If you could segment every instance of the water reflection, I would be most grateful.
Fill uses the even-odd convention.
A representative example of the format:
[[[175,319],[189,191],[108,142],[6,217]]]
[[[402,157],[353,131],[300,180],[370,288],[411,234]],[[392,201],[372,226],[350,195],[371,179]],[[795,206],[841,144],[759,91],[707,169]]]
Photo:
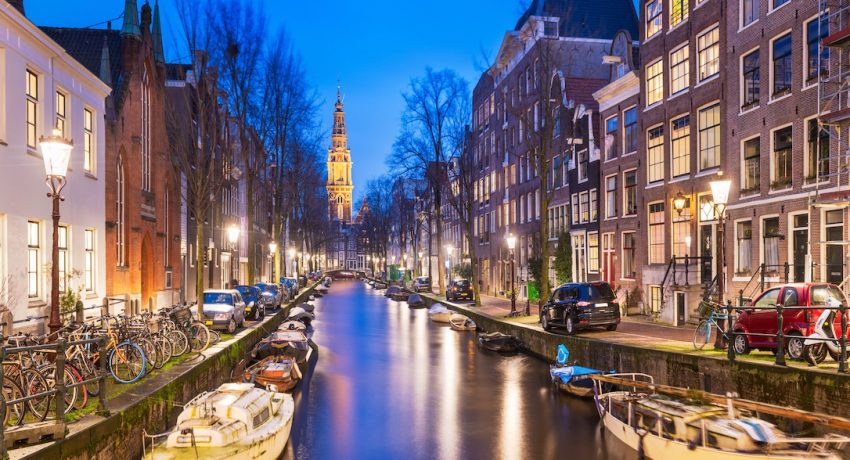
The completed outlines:
[[[557,394],[549,384],[546,363],[522,354],[508,357],[479,349],[474,333],[459,333],[429,321],[426,309],[410,310],[404,302],[393,302],[359,282],[334,282],[329,295],[315,301],[317,313],[315,340],[320,347],[319,361],[309,383],[303,387],[296,403],[297,411],[285,458],[310,459],[538,459],[561,458],[633,459],[637,456],[617,441],[602,434],[593,404]]]

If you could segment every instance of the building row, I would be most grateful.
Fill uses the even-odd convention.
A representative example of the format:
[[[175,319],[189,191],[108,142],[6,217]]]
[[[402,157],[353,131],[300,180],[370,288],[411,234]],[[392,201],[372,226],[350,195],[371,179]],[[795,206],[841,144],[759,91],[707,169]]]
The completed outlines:
[[[848,200],[850,181],[847,170],[847,45],[850,7],[848,0],[641,0],[636,8],[630,0],[609,1],[603,9],[573,0],[534,0],[513,29],[506,32],[494,64],[482,74],[474,88],[469,150],[477,165],[473,245],[462,256],[477,259],[479,287],[484,294],[504,296],[511,282],[506,234],[517,235],[516,276],[521,296],[527,296],[528,261],[540,252],[539,229],[544,226],[551,247],[569,243],[572,261],[569,278],[576,281],[604,280],[611,283],[629,313],[642,313],[676,325],[695,319],[699,301],[723,287],[722,298],[740,302],[780,282],[826,281],[844,285],[847,276]],[[711,182],[732,181],[726,209],[714,203]],[[463,238],[454,230],[443,233],[461,248]],[[534,162],[542,145],[546,151],[545,168]],[[550,278],[555,279],[554,249],[549,260]],[[443,230],[456,229],[456,222],[446,221]],[[541,143],[541,132],[552,138]]]

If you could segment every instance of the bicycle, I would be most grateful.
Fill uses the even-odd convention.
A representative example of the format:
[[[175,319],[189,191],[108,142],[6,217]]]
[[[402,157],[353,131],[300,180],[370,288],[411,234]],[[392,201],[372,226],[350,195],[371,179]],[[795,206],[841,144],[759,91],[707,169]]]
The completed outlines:
[[[695,350],[702,350],[712,339],[712,333],[715,326],[725,339],[729,342],[729,333],[733,330],[730,323],[727,328],[721,327],[717,320],[724,320],[728,321],[730,319],[728,314],[722,311],[726,308],[722,305],[707,301],[700,302],[699,310],[700,314],[706,318],[701,320],[694,332],[693,345]]]

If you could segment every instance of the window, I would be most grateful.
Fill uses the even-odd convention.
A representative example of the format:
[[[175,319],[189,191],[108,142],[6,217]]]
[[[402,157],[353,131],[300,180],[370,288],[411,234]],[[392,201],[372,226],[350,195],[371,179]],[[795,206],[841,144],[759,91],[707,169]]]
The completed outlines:
[[[606,152],[606,159],[612,159],[617,157],[619,149],[617,133],[618,127],[618,116],[614,116],[606,120],[606,136],[605,140]]]
[[[40,293],[40,243],[41,237],[40,222],[28,221],[27,226],[27,288],[28,298],[32,299],[38,297]]]
[[[779,217],[771,217],[762,220],[763,248],[764,248],[763,261],[766,266],[765,269],[768,272],[775,272],[779,267],[779,242],[780,238],[779,221]]]
[[[586,241],[585,234],[580,234],[572,235],[573,247],[573,257],[574,263],[573,267],[574,273],[574,281],[578,282],[582,282],[586,281],[587,266]]]
[[[94,168],[94,134],[93,113],[88,109],[84,109],[83,126],[84,131],[83,136],[84,146],[83,144],[84,163],[83,167],[86,172],[93,172]]]
[[[792,63],[792,37],[791,32],[773,41],[772,47],[773,89],[773,95],[776,96],[784,94],[789,91],[791,87],[793,70]]]
[[[824,14],[819,18],[813,19],[806,24],[806,68],[805,73],[807,81],[817,79],[819,76],[828,74],[828,67],[829,49],[820,45],[821,41],[828,35],[829,29],[828,15]]]
[[[38,100],[38,76],[30,70],[26,70],[26,75],[27,79],[26,86],[26,115],[27,137],[27,147],[34,149],[37,147],[37,122]]]
[[[85,229],[84,234],[84,287],[86,292],[95,292],[95,244],[94,229]]]
[[[741,27],[744,27],[754,22],[758,18],[759,12],[760,0],[742,0],[742,5],[741,9],[742,13],[741,23]]]
[[[616,194],[617,188],[617,175],[612,176],[608,176],[605,181],[606,185],[606,205],[605,218],[612,218],[617,217],[617,211],[616,206],[617,198]]]
[[[650,106],[659,102],[663,99],[663,62],[659,60],[654,63],[650,64],[646,67],[646,106]]]
[[[635,215],[637,212],[637,195],[636,191],[637,179],[637,171],[634,170],[623,172],[624,179],[624,183],[623,187],[624,191],[624,215]]]
[[[638,131],[637,128],[637,108],[633,107],[624,112],[624,133],[625,153],[631,153],[637,150]]]
[[[717,210],[714,204],[711,194],[700,194],[699,197],[699,213],[700,211],[699,219],[702,223],[714,221],[718,220]]]
[[[690,256],[690,246],[688,243],[688,238],[692,238],[691,229],[691,217],[690,198],[686,198],[685,206],[682,210],[681,214],[671,205],[671,234],[673,255],[679,257]]]
[[[150,92],[149,79],[146,71],[143,77],[141,92],[142,100],[142,137],[141,141],[142,179],[142,191],[151,192],[151,155],[150,122]]]
[[[720,132],[720,108],[719,103],[699,110],[699,142],[700,170],[714,168],[719,166],[721,151],[720,147],[721,143]]]
[[[736,246],[737,256],[735,272],[738,273],[749,273],[751,270],[752,246],[751,242],[752,230],[752,221],[744,221],[736,223]]]
[[[791,126],[774,131],[773,162],[773,181],[771,184],[771,189],[780,189],[785,188],[791,185],[792,163],[792,128]]]
[[[670,27],[675,26],[687,19],[689,13],[688,8],[688,0],[670,0],[671,4],[670,19]]]
[[[807,121],[807,148],[806,181],[825,180],[829,178],[829,144],[830,140],[828,131],[820,127],[817,119],[811,119]]]
[[[592,232],[587,234],[588,256],[588,262],[587,264],[589,273],[598,273],[599,269],[599,244],[598,233]]]
[[[663,124],[654,128],[649,129],[647,133],[647,154],[648,160],[647,165],[648,169],[647,180],[650,183],[657,182],[664,179],[664,133]]]
[[[57,240],[58,252],[59,290],[62,294],[68,287],[69,275],[68,226],[61,225],[58,229]]]
[[[653,285],[649,286],[650,290],[649,297],[649,303],[650,311],[654,313],[659,313],[662,305],[663,290],[661,286]]]
[[[560,188],[562,184],[561,177],[562,179],[562,160],[560,155],[556,155],[553,159],[552,178],[552,189]]]
[[[789,2],[791,0],[772,0],[773,7],[771,8],[774,9],[775,9]]]
[[[584,181],[588,179],[588,161],[589,161],[587,148],[582,150],[578,151],[577,155],[578,163],[578,181]]]
[[[760,187],[760,136],[744,141],[743,148],[743,177],[742,192],[757,191]]]
[[[662,30],[662,20],[663,0],[651,0],[646,3],[646,25],[645,40],[653,36]]]
[[[56,91],[56,114],[55,127],[60,131],[63,138],[67,138],[66,123],[66,96],[62,92]]]
[[[116,264],[119,268],[125,266],[125,235],[125,187],[124,176],[123,157],[119,157],[117,167],[117,182],[116,205]]]
[[[590,190],[590,221],[594,222],[598,220],[598,192],[596,188]]]
[[[580,204],[580,222],[584,223],[589,221],[590,214],[589,209],[590,205],[589,192],[585,191],[579,194]]]
[[[742,60],[742,79],[743,85],[742,104],[742,108],[746,108],[758,104],[760,97],[760,51],[757,49],[752,52],[744,56]]]
[[[671,94],[675,94],[687,88],[689,84],[689,48],[687,43],[670,53],[671,88],[670,89]]]
[[[685,115],[671,121],[671,136],[672,176],[675,177],[686,175],[690,172],[690,142],[689,115]]]
[[[635,251],[635,232],[622,232],[622,276],[625,278],[634,279],[636,274]]]
[[[702,81],[715,75],[719,72],[719,27],[715,26],[697,37],[698,48],[699,68],[699,80]]]
[[[649,231],[648,264],[661,264],[665,263],[665,206],[662,201],[657,203],[653,203],[648,206],[649,214],[648,219]]]
[[[574,225],[579,223],[579,209],[578,196],[575,192],[571,196],[571,203],[572,213],[571,211],[572,219],[572,224]]]
[[[844,266],[846,262],[845,255],[844,236],[843,209],[824,211],[824,217],[825,237],[826,243],[822,257],[824,261],[824,268],[826,272],[826,281],[835,284],[843,283],[845,270]]]

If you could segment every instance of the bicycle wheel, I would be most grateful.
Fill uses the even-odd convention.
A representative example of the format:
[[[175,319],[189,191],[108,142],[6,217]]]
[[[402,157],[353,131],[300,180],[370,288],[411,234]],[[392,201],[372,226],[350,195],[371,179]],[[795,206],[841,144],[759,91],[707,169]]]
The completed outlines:
[[[210,336],[210,345],[217,344],[220,340],[220,334],[217,330],[208,329]]]
[[[34,396],[40,393],[44,393],[52,389],[52,385],[49,384],[47,380],[40,372],[33,368],[26,368],[21,371],[21,382],[26,396]],[[52,395],[44,395],[33,398],[27,401],[27,407],[37,421],[41,421],[45,420],[53,400]]]
[[[210,336],[208,328],[201,322],[196,321],[190,326],[189,337],[192,351],[201,352],[205,350],[209,346],[210,340]]]
[[[88,399],[87,384],[83,384],[75,389],[77,389],[76,401],[74,405],[74,409],[82,409],[87,405]],[[73,377],[74,381],[73,383],[78,383],[85,380],[81,372],[72,364],[66,362],[65,366],[66,368],[66,373],[70,373]],[[67,381],[65,385],[68,385]]]
[[[66,366],[63,373],[63,378],[66,389],[64,398],[65,402],[64,413],[66,414],[73,410],[78,399],[79,387],[73,387],[72,385],[77,382],[77,380],[71,370]],[[48,364],[39,368],[39,370],[48,382],[50,388],[54,388],[56,384],[56,369],[55,364]],[[53,399],[51,396],[51,404],[53,403]]]
[[[173,347],[170,341],[166,337],[159,335],[153,336],[153,340],[158,349],[160,359],[153,365],[158,369],[163,368],[166,362],[167,362],[171,359],[173,351]]]
[[[110,350],[107,360],[107,366],[110,373],[117,382],[121,383],[131,383],[137,381],[145,374],[147,363],[144,352],[140,346],[128,341],[119,344],[114,348]]]
[[[83,378],[83,380],[88,380],[97,377],[97,367],[94,361],[88,357],[84,358],[80,356],[75,358],[71,362],[72,366],[79,371]],[[98,382],[85,385],[86,392],[89,396],[96,397],[98,396],[100,389]]]
[[[697,327],[694,332],[693,346],[695,350],[700,350],[704,348],[706,344],[710,342],[711,338],[712,326],[712,322],[707,320],[702,320]]]
[[[3,398],[7,401],[6,412],[4,415],[4,426],[15,426],[23,424],[26,411],[26,407],[24,403],[8,404],[9,401],[22,398],[24,397],[24,392],[19,384],[10,378],[4,376],[3,381]]]
[[[141,347],[144,352],[147,364],[145,371],[145,375],[149,374],[154,369],[159,358],[159,353],[156,346],[153,341],[145,337],[141,337],[134,340]]]
[[[179,330],[172,330],[167,332],[166,336],[172,344],[172,356],[178,356],[183,355],[189,351],[189,343],[188,339],[186,335],[183,331]]]

